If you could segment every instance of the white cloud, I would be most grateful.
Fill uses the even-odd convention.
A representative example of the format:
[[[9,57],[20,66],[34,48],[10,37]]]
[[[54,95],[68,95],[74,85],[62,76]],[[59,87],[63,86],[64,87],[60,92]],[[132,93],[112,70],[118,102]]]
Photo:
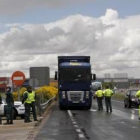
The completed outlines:
[[[52,23],[46,24],[40,24],[36,25],[32,24],[8,24],[6,25],[10,30],[0,35],[0,72],[0,76],[11,76],[13,72],[17,70],[21,70],[25,72],[28,77],[29,67],[36,66],[50,66],[52,77],[57,67],[57,55],[87,55],[91,56],[91,62],[93,70],[97,75],[102,75],[105,73],[128,73],[128,76],[135,77],[140,77],[139,71],[140,71],[140,32],[140,16],[128,17],[124,19],[119,19],[118,12],[113,10],[109,9],[104,16],[98,18],[88,17],[80,15],[76,15],[70,16],[66,18]]]

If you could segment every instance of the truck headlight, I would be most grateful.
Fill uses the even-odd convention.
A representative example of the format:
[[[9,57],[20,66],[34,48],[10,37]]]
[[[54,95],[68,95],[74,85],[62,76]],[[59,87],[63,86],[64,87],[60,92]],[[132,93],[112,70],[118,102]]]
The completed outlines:
[[[65,99],[66,98],[65,91],[62,91],[62,98]]]
[[[135,101],[135,99],[131,99],[131,101]]]
[[[89,91],[86,91],[86,98],[89,98]]]

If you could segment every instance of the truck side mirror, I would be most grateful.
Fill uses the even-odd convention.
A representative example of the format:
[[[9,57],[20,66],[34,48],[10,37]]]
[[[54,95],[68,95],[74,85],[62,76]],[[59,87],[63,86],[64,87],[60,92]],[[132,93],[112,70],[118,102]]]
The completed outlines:
[[[57,71],[55,71],[55,78],[53,79],[57,80],[58,79],[57,75]]]
[[[96,80],[96,74],[92,74],[92,80]]]

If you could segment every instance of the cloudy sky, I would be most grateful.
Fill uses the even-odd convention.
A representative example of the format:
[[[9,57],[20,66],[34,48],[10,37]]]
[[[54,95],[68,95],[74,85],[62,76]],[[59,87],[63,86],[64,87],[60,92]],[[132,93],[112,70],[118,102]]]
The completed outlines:
[[[15,71],[19,70],[25,73],[26,77],[29,77],[29,68],[39,66],[49,66],[51,71],[51,76],[54,77],[54,71],[57,70],[57,56],[62,55],[87,55],[91,56],[91,61],[93,72],[97,74],[98,77],[104,76],[105,73],[111,73],[112,75],[115,73],[127,73],[129,77],[136,77],[140,78],[140,10],[139,6],[140,2],[139,0],[29,0],[0,0],[0,77],[11,76]]]

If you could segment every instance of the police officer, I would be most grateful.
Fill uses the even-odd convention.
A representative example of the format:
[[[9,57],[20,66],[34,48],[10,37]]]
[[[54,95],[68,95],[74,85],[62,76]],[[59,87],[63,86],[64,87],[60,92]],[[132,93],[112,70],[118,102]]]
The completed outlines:
[[[112,111],[111,98],[112,94],[113,96],[113,92],[110,88],[109,90],[109,86],[106,86],[106,88],[104,92],[105,99],[106,109],[107,114],[108,113],[110,109],[110,114]]]
[[[7,122],[3,124],[5,124],[5,125],[9,124],[13,124],[13,113],[14,101],[13,96],[11,92],[11,87],[7,87],[6,90],[6,104],[7,102],[6,111],[6,118]]]
[[[138,98],[139,102],[139,115],[138,119],[140,120],[140,89],[138,92],[137,90],[136,97]]]
[[[97,98],[98,110],[103,110],[103,106],[102,102],[103,98],[103,90],[102,92],[101,87],[98,87],[98,89],[95,94],[96,98]]]
[[[37,118],[35,106],[36,96],[35,92],[33,91],[31,86],[29,86],[28,89],[31,95],[31,106],[33,114],[34,121],[38,121]]]
[[[26,123],[27,123],[31,122],[30,117],[30,112],[31,100],[31,96],[32,96],[30,92],[29,87],[26,88],[28,89],[24,92],[23,96],[22,103],[24,103],[25,108],[24,121]]]
[[[0,93],[0,106],[2,103],[2,98]],[[0,124],[2,124],[1,113],[0,115]]]

